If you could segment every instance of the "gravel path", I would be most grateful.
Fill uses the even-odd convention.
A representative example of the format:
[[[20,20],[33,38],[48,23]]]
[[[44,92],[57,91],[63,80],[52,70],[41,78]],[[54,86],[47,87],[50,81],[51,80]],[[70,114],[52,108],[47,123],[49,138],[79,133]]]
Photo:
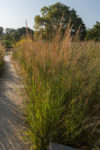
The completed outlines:
[[[27,145],[25,145],[25,144],[21,137],[21,133],[22,129],[24,126],[24,122],[22,118],[22,112],[21,114],[22,108],[21,110],[22,104],[22,100],[18,91],[19,85],[19,78],[15,70],[11,61],[11,60],[10,56],[5,56],[5,70],[4,74],[2,78],[0,78],[0,150],[28,150]]]

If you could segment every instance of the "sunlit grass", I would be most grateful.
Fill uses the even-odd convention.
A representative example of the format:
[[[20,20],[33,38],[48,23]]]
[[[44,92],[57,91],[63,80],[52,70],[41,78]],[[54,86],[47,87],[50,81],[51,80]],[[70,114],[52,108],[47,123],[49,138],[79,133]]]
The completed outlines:
[[[69,33],[67,31],[65,36],[63,40],[59,38],[58,34],[53,41],[47,42],[42,42],[42,40],[34,41],[28,39],[22,41],[17,45],[17,49],[14,55],[19,64],[24,78],[24,82],[26,89],[27,97],[25,101],[26,107],[25,113],[27,126],[27,133],[26,131],[27,138],[34,148],[36,150],[46,150],[48,145],[50,141],[60,143],[67,145],[70,145],[74,147],[79,147],[86,146],[88,150],[92,149],[96,143],[98,138],[98,133],[100,110],[100,103],[99,99],[100,93],[100,43],[92,42],[81,42],[72,40]]]

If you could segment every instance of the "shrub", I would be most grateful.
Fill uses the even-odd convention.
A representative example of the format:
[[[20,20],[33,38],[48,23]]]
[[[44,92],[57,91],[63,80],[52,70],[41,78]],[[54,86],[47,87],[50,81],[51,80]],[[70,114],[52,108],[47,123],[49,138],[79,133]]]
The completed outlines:
[[[7,48],[12,48],[13,43],[11,41],[5,40],[3,43],[6,49]]]

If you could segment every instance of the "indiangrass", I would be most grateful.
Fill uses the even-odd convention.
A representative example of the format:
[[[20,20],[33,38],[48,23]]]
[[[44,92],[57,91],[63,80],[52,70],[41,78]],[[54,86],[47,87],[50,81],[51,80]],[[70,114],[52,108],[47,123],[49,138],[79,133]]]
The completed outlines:
[[[2,72],[4,67],[4,48],[0,43],[0,76]]]
[[[27,95],[25,101],[25,117],[27,125],[27,131],[24,133],[27,135],[27,139],[35,150],[46,150],[49,143],[54,142],[67,145],[78,148],[85,146],[85,150],[92,150],[97,144],[100,137],[99,133],[100,119],[100,103],[99,99],[100,93],[100,43],[92,41],[88,42],[80,42],[77,40],[77,34],[75,39],[71,40],[70,34],[67,29],[65,37],[62,40],[58,34],[52,41],[48,42],[41,41],[43,40],[34,41],[28,38],[21,41],[17,44],[17,48],[14,54],[14,58],[17,60],[19,65],[21,69],[22,75],[24,78],[25,90]]]

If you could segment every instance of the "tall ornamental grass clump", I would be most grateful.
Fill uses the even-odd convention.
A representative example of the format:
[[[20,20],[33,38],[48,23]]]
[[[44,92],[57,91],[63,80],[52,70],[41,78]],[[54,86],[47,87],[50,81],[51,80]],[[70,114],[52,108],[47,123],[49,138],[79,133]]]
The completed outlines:
[[[4,68],[4,48],[0,43],[0,76]]]
[[[96,145],[99,134],[100,106],[99,96],[100,94],[100,43],[93,42],[79,42],[76,35],[75,39],[72,40],[68,28],[67,30],[64,39],[60,38],[59,32],[53,40],[49,42],[45,42],[41,40],[33,41],[29,38],[21,41],[17,44],[17,48],[14,54],[14,58],[17,60],[24,78],[25,89],[26,91],[25,106],[25,114],[27,126],[27,131],[25,132],[29,141],[32,145],[35,150],[46,150],[48,145],[50,141],[75,147],[80,147],[85,146],[85,150],[91,149]]]

